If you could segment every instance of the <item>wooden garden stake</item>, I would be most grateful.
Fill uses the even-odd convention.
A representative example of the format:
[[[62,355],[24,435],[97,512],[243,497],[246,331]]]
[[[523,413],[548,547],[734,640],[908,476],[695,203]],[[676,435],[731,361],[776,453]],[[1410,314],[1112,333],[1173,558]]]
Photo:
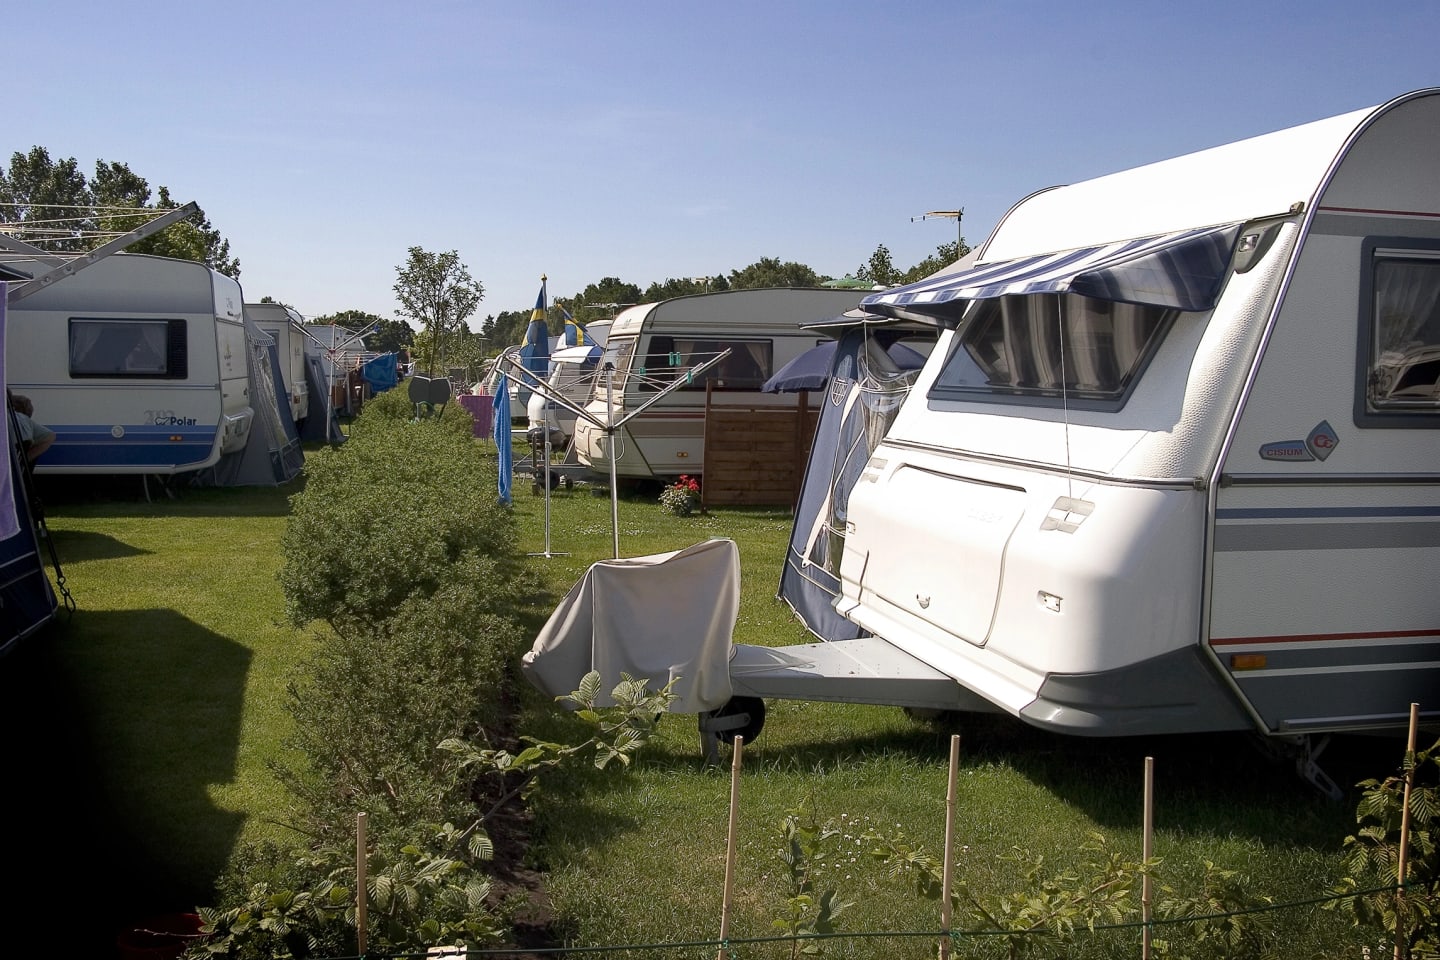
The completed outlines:
[[[953,917],[952,892],[954,829],[960,745],[961,737],[956,734],[951,737],[947,788],[942,877],[941,925],[943,936],[939,952],[940,960],[949,960],[951,943],[951,928]]]
[[[367,842],[366,832],[367,816],[366,812],[358,812],[356,818],[356,869],[357,873],[356,892],[356,903],[357,909],[356,920],[358,953],[363,957],[367,948],[367,858],[366,854]]]
[[[1142,860],[1147,865],[1142,876],[1141,898],[1142,914],[1142,959],[1147,960],[1151,957],[1152,879],[1147,866],[1153,855],[1153,842],[1154,762],[1153,757],[1146,757],[1144,763]]]
[[[720,933],[719,938],[721,943],[717,950],[717,960],[725,960],[726,955],[736,860],[740,773],[742,761],[744,737],[737,734],[733,742],[729,815]]]
[[[1408,848],[1410,828],[1409,800],[1414,779],[1414,765],[1413,760],[1417,745],[1417,735],[1419,708],[1418,703],[1412,703],[1410,707],[1407,752],[1407,767],[1402,796],[1402,812],[1397,863],[1396,912],[1396,928],[1393,960],[1401,960],[1404,934],[1403,923],[1403,901],[1408,869]]]

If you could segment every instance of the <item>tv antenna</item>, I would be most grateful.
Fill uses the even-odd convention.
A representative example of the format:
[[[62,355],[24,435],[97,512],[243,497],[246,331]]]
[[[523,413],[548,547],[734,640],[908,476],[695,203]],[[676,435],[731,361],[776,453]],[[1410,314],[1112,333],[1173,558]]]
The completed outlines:
[[[957,226],[957,244],[963,247],[963,231],[961,226],[964,210],[960,208],[955,210],[942,210],[932,211],[916,216],[911,216],[911,222],[923,221],[931,219],[955,219]]]

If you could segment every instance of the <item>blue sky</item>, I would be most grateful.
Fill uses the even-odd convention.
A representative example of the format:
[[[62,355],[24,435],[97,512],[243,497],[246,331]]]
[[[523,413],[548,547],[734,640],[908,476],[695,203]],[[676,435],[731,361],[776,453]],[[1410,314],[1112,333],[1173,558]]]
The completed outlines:
[[[724,3],[372,2],[80,2],[57,7],[29,2],[4,14],[12,56],[5,100],[3,156],[41,144],[56,158],[75,157],[89,175],[97,159],[121,161],[180,201],[197,200],[239,257],[247,300],[269,295],[313,316],[354,308],[394,316],[393,282],[410,246],[455,251],[487,290],[472,327],[489,314],[532,306],[543,272],[553,298],[610,275],[635,284],[729,272],[767,256],[799,261],[834,277],[853,271],[883,242],[904,269],[956,236],[954,220],[911,221],[925,211],[964,208],[963,236],[978,245],[1012,204],[1028,193],[1363,107],[1440,81],[1434,50],[1440,31],[1440,3],[1094,2]]]

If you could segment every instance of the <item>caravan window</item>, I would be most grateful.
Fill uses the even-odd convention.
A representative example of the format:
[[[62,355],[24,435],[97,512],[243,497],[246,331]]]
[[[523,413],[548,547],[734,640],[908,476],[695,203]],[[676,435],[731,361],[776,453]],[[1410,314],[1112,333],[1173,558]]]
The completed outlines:
[[[623,394],[626,379],[637,345],[634,337],[612,338],[607,344],[594,380],[592,399],[604,401],[612,389],[617,395]],[[604,368],[606,363],[613,363],[614,368],[613,382],[607,375]]]
[[[639,390],[650,392],[658,391],[686,370],[713,359],[726,349],[730,349],[730,355],[697,376],[681,390],[705,390],[708,382],[713,381],[715,389],[758,391],[773,372],[773,341],[766,340],[700,339],[656,334],[651,337],[639,374],[641,378]]]
[[[1072,295],[1036,294],[975,302],[929,394],[932,398],[976,400],[1024,397],[1047,403],[1049,398],[1088,402],[1101,409],[1117,409],[1178,310],[1113,302]]]
[[[1369,305],[1369,328],[1364,413],[1392,417],[1396,414],[1440,413],[1440,251],[1387,249],[1372,245]]]
[[[187,328],[185,320],[96,319],[72,318],[69,322],[69,371],[71,377],[137,378],[152,379],[185,379],[188,375],[187,352]]]

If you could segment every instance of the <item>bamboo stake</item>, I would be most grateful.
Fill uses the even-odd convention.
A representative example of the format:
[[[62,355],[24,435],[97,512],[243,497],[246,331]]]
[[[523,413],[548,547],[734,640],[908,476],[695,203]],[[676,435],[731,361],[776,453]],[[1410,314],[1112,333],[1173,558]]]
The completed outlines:
[[[943,936],[939,951],[940,960],[950,960],[951,928],[953,917],[953,909],[951,896],[953,872],[953,843],[959,758],[961,737],[957,734],[951,736],[946,805],[946,815],[942,875],[941,925]]]
[[[356,900],[357,908],[356,921],[358,954],[362,957],[367,953],[367,884],[368,880],[367,867],[367,814],[362,811],[356,815]]]
[[[721,942],[717,950],[717,960],[726,960],[726,944],[728,940],[736,858],[740,773],[742,762],[744,737],[737,734],[733,742],[730,799],[726,858],[722,904],[722,914],[719,938]]]
[[[1413,701],[1410,706],[1407,752],[1406,757],[1407,767],[1403,794],[1398,856],[1397,863],[1396,912],[1396,927],[1393,960],[1401,960],[1404,933],[1403,924],[1403,914],[1404,886],[1407,880],[1410,821],[1409,801],[1414,778],[1414,755],[1416,751],[1419,705]]]
[[[1153,757],[1146,757],[1144,763],[1143,830],[1142,849],[1142,860],[1148,865],[1153,855],[1153,841],[1154,761]],[[1151,957],[1152,879],[1147,867],[1142,879],[1141,905],[1142,909],[1142,959],[1147,960]]]

